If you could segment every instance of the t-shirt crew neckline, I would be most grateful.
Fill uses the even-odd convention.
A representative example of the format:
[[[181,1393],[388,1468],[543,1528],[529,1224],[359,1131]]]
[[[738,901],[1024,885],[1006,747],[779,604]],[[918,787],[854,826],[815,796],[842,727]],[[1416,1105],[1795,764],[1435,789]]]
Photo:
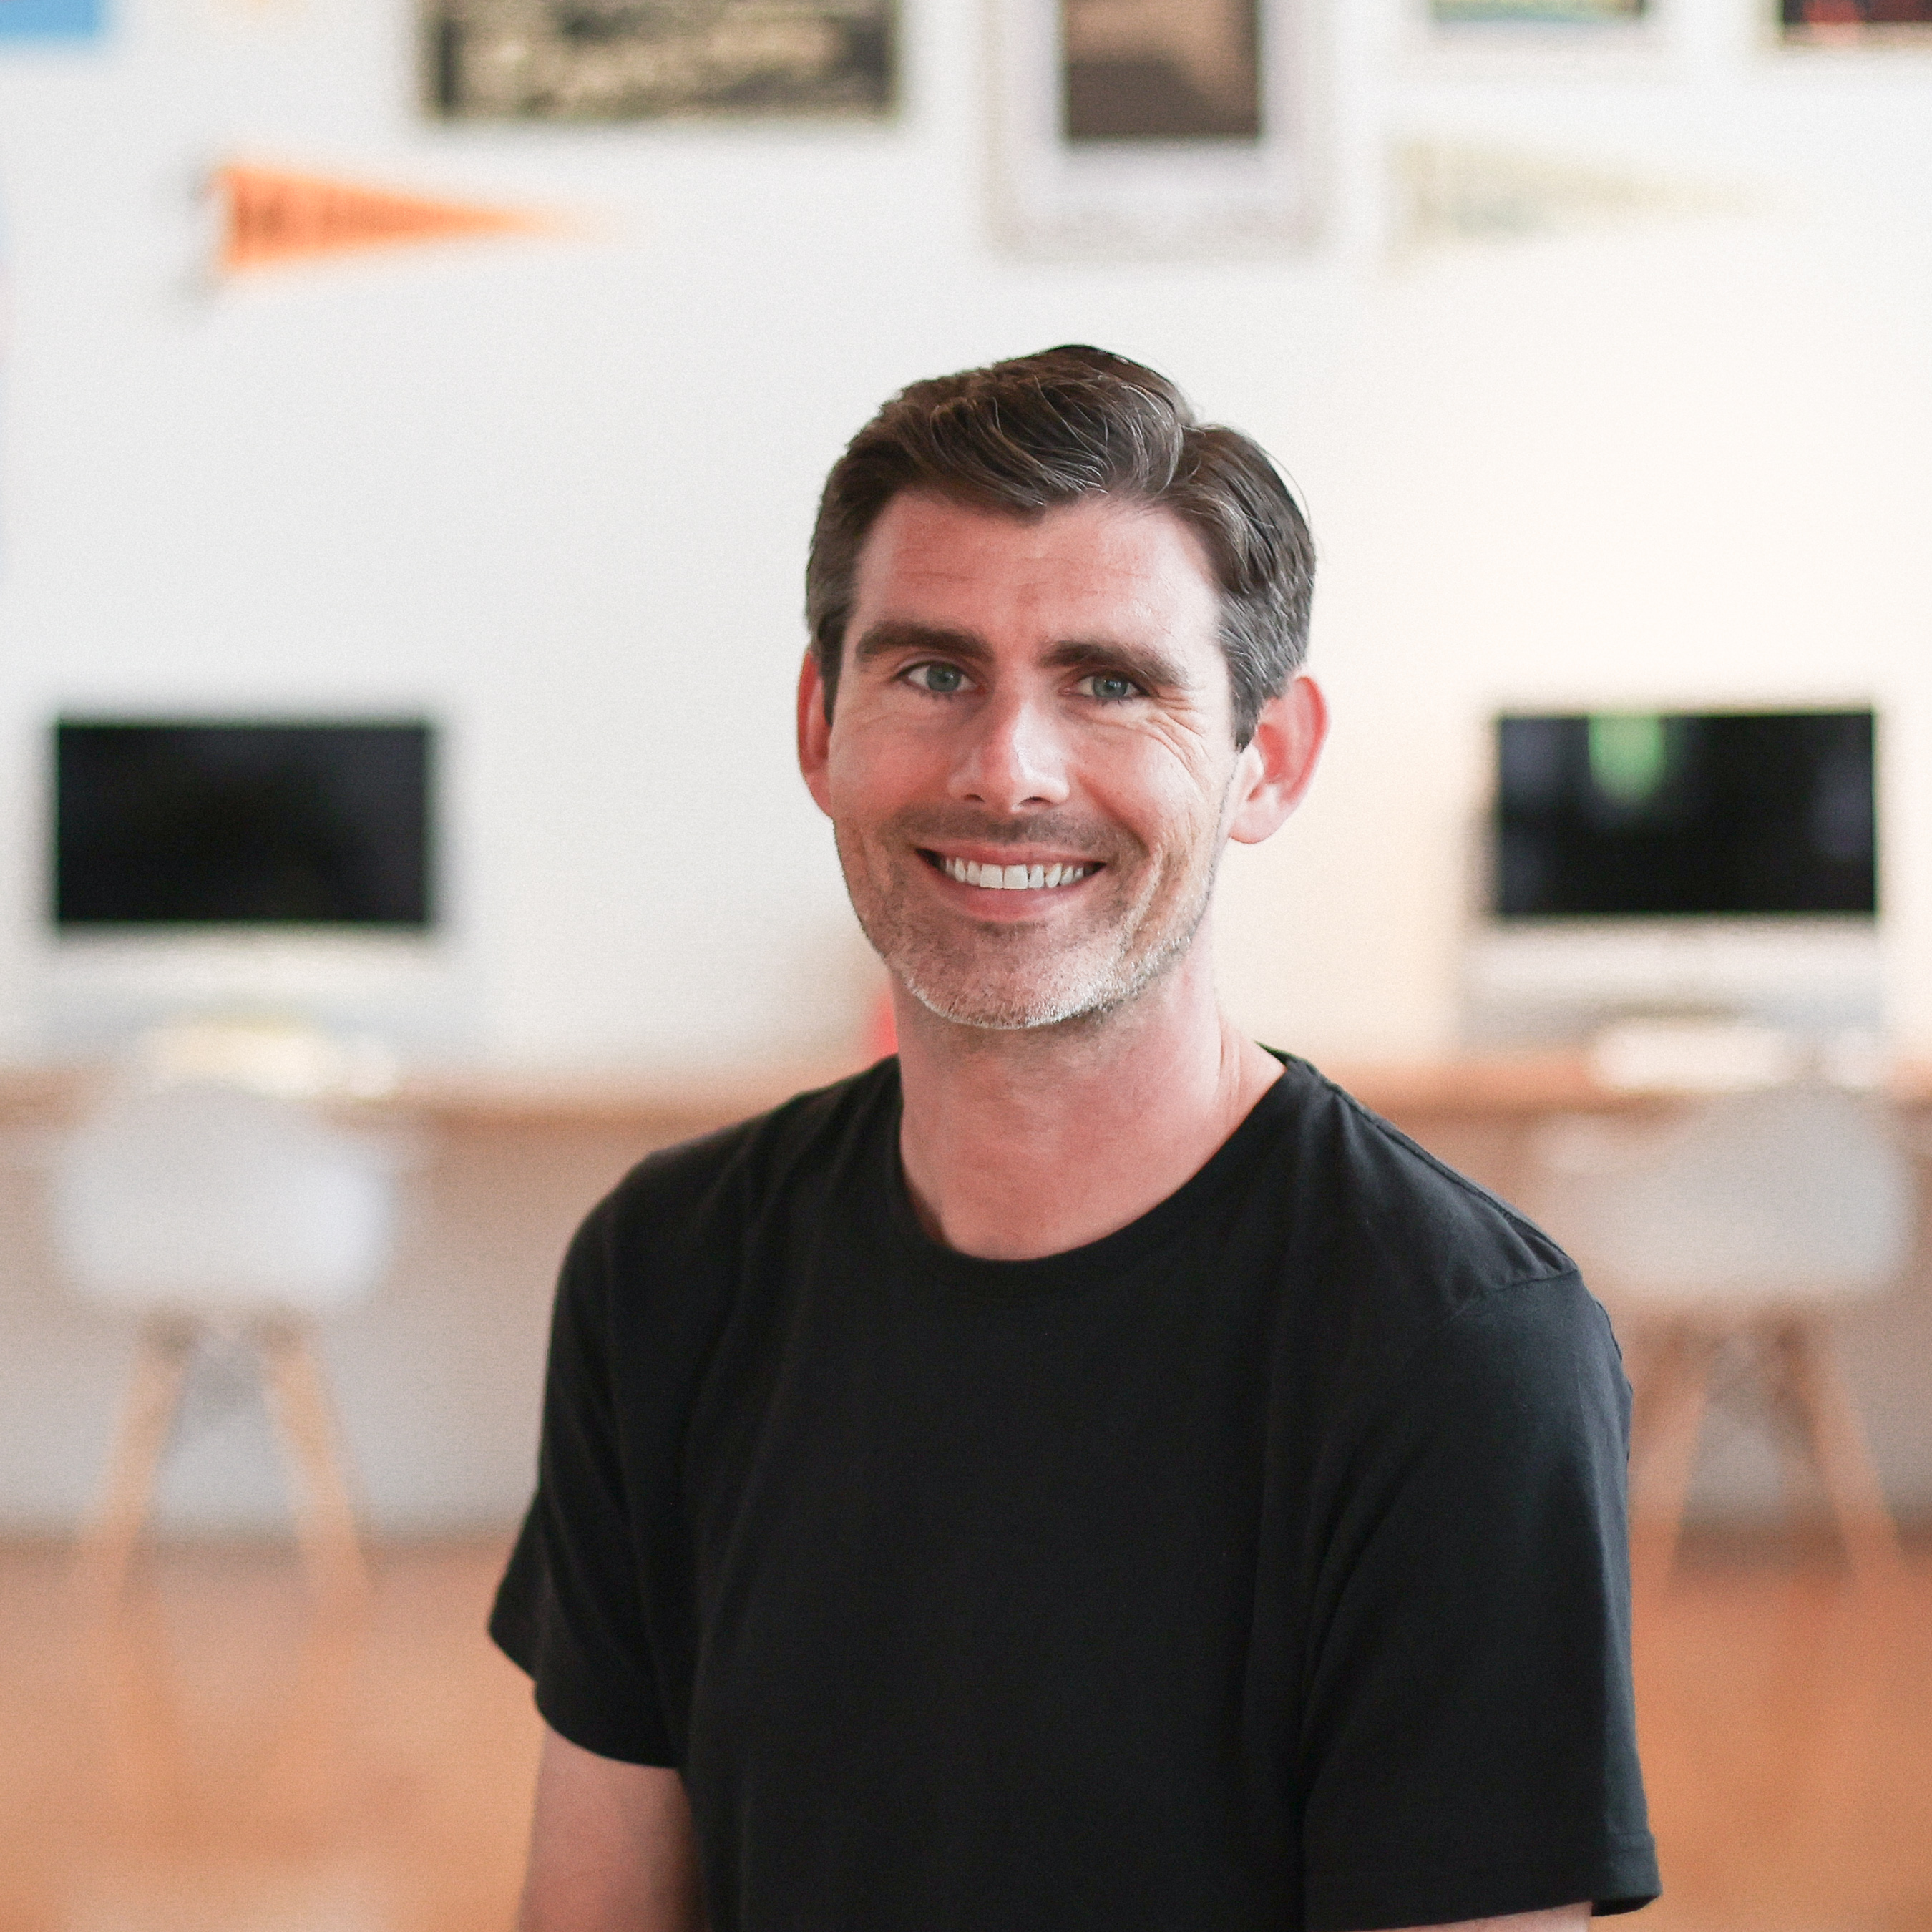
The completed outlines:
[[[946,1289],[991,1300],[1012,1300],[1072,1291],[1115,1279],[1161,1250],[1177,1237],[1198,1231],[1216,1200],[1235,1187],[1277,1120],[1285,1118],[1293,1103],[1288,1090],[1310,1070],[1289,1054],[1266,1048],[1284,1067],[1207,1162],[1176,1190],[1130,1223],[1089,1244],[1046,1256],[1021,1260],[975,1256],[946,1246],[929,1235],[917,1219],[900,1152],[903,1092],[896,1076],[880,1153],[890,1233],[904,1258],[926,1278]]]

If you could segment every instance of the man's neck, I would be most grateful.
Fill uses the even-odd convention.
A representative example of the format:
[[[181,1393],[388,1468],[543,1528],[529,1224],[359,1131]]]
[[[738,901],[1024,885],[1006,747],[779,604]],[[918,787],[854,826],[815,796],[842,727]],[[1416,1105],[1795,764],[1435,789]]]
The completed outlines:
[[[1006,1032],[962,1027],[940,1019],[896,988],[904,1106],[901,1149],[914,1206],[928,1233],[952,1249],[987,1258],[1030,1259],[1085,1244],[1130,1223],[1178,1189],[1213,1156],[1281,1071],[1280,1064],[1228,1024],[1214,999],[1208,946],[1201,944],[1125,1008],[1093,1020]]]

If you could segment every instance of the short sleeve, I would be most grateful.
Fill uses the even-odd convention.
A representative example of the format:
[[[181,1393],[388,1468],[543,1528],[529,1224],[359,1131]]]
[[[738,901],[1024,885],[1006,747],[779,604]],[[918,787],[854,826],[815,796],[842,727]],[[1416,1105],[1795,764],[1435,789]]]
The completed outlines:
[[[549,1349],[537,1490],[496,1598],[488,1628],[494,1641],[533,1679],[538,1708],[551,1728],[600,1756],[644,1764],[674,1764],[638,1575],[638,1544],[624,1472],[609,1364],[609,1264],[606,1210],[591,1216],[572,1244],[559,1284]]]
[[[1588,1899],[1600,1913],[1631,1910],[1657,1895],[1658,1884],[1636,1750],[1629,1664],[1629,1596],[1624,1503],[1629,1394],[1606,1317],[1572,1274],[1490,1291],[1454,1314],[1419,1350],[1355,1442],[1318,1567],[1303,1738],[1304,1863],[1310,1932],[1363,1932],[1525,1912]]]

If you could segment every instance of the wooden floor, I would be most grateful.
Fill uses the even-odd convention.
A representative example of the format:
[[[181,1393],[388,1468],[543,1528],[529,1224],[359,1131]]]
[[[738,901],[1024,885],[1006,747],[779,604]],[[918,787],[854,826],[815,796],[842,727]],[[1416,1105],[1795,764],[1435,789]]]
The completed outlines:
[[[1636,1634],[1639,1711],[1646,1776],[1664,1871],[1666,1896],[1642,1916],[1645,1932],[1932,1932],[1932,1550],[1914,1547],[1904,1580],[1889,1588],[1856,1590],[1828,1556],[1794,1568],[1772,1561],[1690,1562],[1661,1598],[1640,1606]]]
[[[372,1604],[359,1620],[316,1619],[289,1557],[277,1552],[176,1551],[146,1560],[128,1610],[107,1626],[77,1613],[65,1552],[41,1546],[0,1550],[0,1932],[503,1932],[512,1914],[536,1734],[524,1681],[488,1648],[479,1628],[502,1552],[496,1545],[382,1552]],[[1906,1582],[1888,1594],[1853,1592],[1829,1562],[1695,1562],[1640,1620],[1640,1700],[1668,1894],[1642,1922],[1651,1932],[1932,1932],[1932,1553],[1918,1554]]]
[[[68,1554],[46,1548],[0,1551],[0,1932],[494,1932],[510,1924],[518,1882],[538,1733],[525,1681],[487,1645],[480,1627],[504,1550],[496,1545],[377,1552],[373,1598],[364,1616],[319,1619],[312,1614],[291,1553],[176,1550],[142,1562],[126,1611],[108,1626],[76,1613]]]

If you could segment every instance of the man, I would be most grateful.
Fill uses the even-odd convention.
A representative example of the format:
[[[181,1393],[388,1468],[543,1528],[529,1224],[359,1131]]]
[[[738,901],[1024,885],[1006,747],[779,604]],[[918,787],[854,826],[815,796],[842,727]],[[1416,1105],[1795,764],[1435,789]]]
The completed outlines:
[[[1622,1498],[1627,1393],[1604,1316],[1547,1239],[1294,1061],[1246,1040],[1216,1007],[1207,924],[1221,849],[1272,834],[1309,784],[1326,725],[1322,698],[1302,675],[1312,555],[1302,516],[1265,455],[1234,431],[1198,425],[1166,380],[1119,357],[1076,346],[912,386],[854,439],[828,481],[812,550],[799,753],[866,932],[892,974],[898,1057],[766,1117],[646,1160],[590,1217],[566,1262],[554,1333],[538,1490],[492,1622],[499,1642],[533,1675],[546,1726],[523,1924],[531,1932],[1286,1932],[1502,1919],[1552,1932],[1656,1892],[1630,1719]]]

